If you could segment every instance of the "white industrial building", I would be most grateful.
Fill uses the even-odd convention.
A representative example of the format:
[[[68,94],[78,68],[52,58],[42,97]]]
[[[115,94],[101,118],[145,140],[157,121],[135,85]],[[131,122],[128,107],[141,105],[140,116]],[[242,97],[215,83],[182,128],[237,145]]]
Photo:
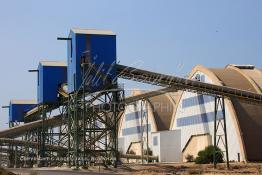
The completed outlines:
[[[152,149],[153,155],[158,156],[159,163],[160,162],[179,162],[182,160],[182,156],[180,148],[181,148],[181,130],[166,130],[168,131],[164,131],[154,132],[152,134]],[[169,139],[171,138],[176,138],[174,139]]]
[[[185,156],[189,154],[196,156],[198,152],[203,149],[208,145],[213,144],[214,122],[214,97],[210,96],[193,93],[184,91],[186,92],[181,92],[179,103],[176,105],[170,128],[172,130],[181,130],[181,151],[183,155],[183,159],[185,162]],[[262,150],[261,152],[262,142],[257,138],[262,138],[262,108],[255,105],[245,103],[235,99],[225,98],[225,109],[227,128],[228,142],[229,160],[236,161],[262,161]],[[189,77],[198,81],[219,85],[224,85],[240,89],[261,93],[262,83],[262,72],[253,66],[249,65],[237,66],[239,65],[229,65],[221,69],[217,69],[207,68],[199,65],[194,68]],[[222,142],[219,146],[223,151],[224,149]],[[221,114],[220,110],[217,114]]]
[[[189,154],[196,157],[198,152],[207,146],[213,144],[214,136],[214,97],[212,96],[183,91],[169,93],[148,99],[146,102],[147,109],[145,108],[141,111],[147,111],[149,122],[149,136],[148,142],[150,150],[152,150],[154,156],[158,156],[160,162],[175,162],[186,161],[185,157]],[[236,99],[225,98],[225,109],[227,128],[228,140],[229,160],[234,161],[262,161],[262,108],[256,105],[243,102]],[[208,83],[227,86],[254,92],[258,93],[262,93],[262,71],[257,69],[251,65],[228,65],[224,68],[218,69],[207,68],[198,64],[190,73],[189,78]],[[141,128],[141,119],[139,113],[141,113],[140,101],[128,106],[120,122],[119,135],[119,147],[124,154],[131,150],[135,152],[137,155],[141,155],[141,136],[145,140],[146,132],[146,125]],[[165,111],[158,109],[160,103],[164,104],[170,104],[169,111]],[[218,109],[218,118],[221,117],[221,109]],[[219,147],[224,151],[224,147],[220,141]],[[133,95],[141,92],[135,91]],[[155,103],[159,105],[151,105]]]
[[[173,115],[174,110],[173,109],[176,103],[176,98],[172,98],[169,94],[165,94],[154,97],[149,98],[143,102],[142,101],[138,101],[134,103],[127,106],[125,112],[122,116],[120,121],[119,132],[119,149],[121,153],[126,154],[131,152],[137,155],[141,155],[141,151],[147,149],[147,142],[149,148],[153,153],[154,156],[161,158],[160,154],[161,152],[160,148],[165,148],[162,146],[160,141],[164,139],[163,135],[165,131],[169,130],[171,119]],[[133,90],[132,95],[138,95],[144,91]],[[181,148],[177,146],[180,142],[177,143],[174,139],[174,144],[176,147],[172,148],[170,147],[171,150]],[[179,154],[178,157],[167,161],[175,161],[182,158]],[[178,134],[175,132],[171,131],[169,135],[174,132],[173,137]],[[148,122],[146,121],[148,116]],[[147,133],[147,128],[148,130],[148,136]]]

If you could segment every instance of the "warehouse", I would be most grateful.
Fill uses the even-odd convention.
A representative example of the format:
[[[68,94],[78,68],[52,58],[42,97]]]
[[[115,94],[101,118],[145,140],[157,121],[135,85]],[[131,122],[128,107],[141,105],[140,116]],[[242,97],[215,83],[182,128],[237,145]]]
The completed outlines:
[[[141,100],[135,103],[127,106],[124,114],[121,119],[119,130],[119,147],[121,152],[126,154],[131,152],[137,155],[141,155],[141,149],[145,150],[147,145],[146,121],[141,119],[141,117],[147,110],[149,135],[148,138],[148,145],[154,156],[158,156],[160,162],[173,162],[186,161],[186,156],[189,155],[196,157],[198,152],[206,147],[214,143],[214,96],[194,93],[186,91],[179,91],[151,98],[146,101],[146,105],[141,108]],[[225,112],[227,127],[228,146],[229,158],[230,161],[262,161],[262,150],[261,152],[262,143],[257,138],[262,138],[262,120],[261,116],[262,110],[259,106],[243,102],[236,99],[225,98]],[[212,84],[227,86],[254,92],[261,93],[262,87],[262,72],[251,65],[227,65],[225,68],[215,69],[197,65],[190,73],[189,78],[199,81]],[[222,141],[217,145],[225,152],[225,147]],[[143,92],[136,90],[131,95],[136,95]],[[222,109],[218,109],[218,117],[221,117]],[[221,139],[224,139],[224,133],[220,131]],[[142,148],[141,143],[142,137],[144,143]],[[163,109],[168,111],[163,113]]]
[[[180,95],[178,104],[174,108],[174,114],[171,123],[170,130],[181,130],[181,151],[183,155],[183,161],[187,161],[185,159],[186,155],[192,155],[195,157],[200,150],[213,143],[214,123],[214,97],[185,91]],[[262,161],[262,142],[260,138],[262,138],[262,109],[257,105],[245,103],[236,99],[225,98],[225,109],[227,128],[228,140],[229,160],[236,161]],[[198,65],[192,71],[189,78],[199,81],[219,85],[227,86],[239,89],[250,91],[261,94],[262,86],[262,72],[251,65],[228,65],[224,68],[220,69],[213,69]],[[219,147],[224,150],[223,145],[220,144]],[[218,111],[219,114],[222,111]]]
[[[153,138],[155,138],[155,144],[156,142],[156,136],[158,132],[168,131],[170,126],[171,119],[174,114],[172,113],[174,112],[173,107],[175,106],[177,98],[176,97],[176,93],[169,93],[153,97],[152,97],[144,101],[138,101],[127,106],[125,111],[121,118],[119,128],[119,149],[121,153],[126,154],[130,153],[138,155],[141,155],[141,150],[147,150],[147,137],[148,141],[149,150],[153,151],[152,154],[159,157],[159,151],[154,151],[156,145],[153,145]],[[137,95],[143,93],[144,91],[135,90],[131,92],[131,96]],[[141,140],[143,140],[143,148],[142,149]],[[147,128],[148,130],[148,138],[147,135]],[[148,116],[148,122],[146,121]],[[172,96],[169,94],[173,94]]]

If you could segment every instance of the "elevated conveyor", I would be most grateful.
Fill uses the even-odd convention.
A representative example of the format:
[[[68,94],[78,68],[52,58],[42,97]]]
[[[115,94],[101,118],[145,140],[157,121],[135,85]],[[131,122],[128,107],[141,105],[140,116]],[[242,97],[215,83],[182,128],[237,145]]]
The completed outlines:
[[[195,92],[213,95],[223,96],[231,98],[236,98],[243,101],[252,103],[261,104],[262,104],[262,94],[259,94],[248,91],[243,90],[225,86],[221,86],[202,82],[194,80],[187,79],[174,76],[167,75],[148,71],[122,65],[117,65],[117,69],[118,77],[135,81],[166,87],[172,88],[176,90],[182,90]]]
[[[262,104],[262,95],[255,93],[243,90],[230,87],[222,86],[215,85],[201,82],[195,80],[191,80],[174,76],[166,75],[158,73],[148,71],[126,66],[121,65],[117,65],[117,69],[118,77],[122,78],[151,84],[166,87],[166,88],[158,90],[145,93],[135,96],[126,98],[124,103],[129,104],[142,99],[160,95],[164,93],[173,91],[182,90],[207,94],[212,95],[216,95],[223,96],[231,98],[236,98],[243,101],[260,105]],[[37,120],[23,125],[4,130],[0,132],[0,137],[10,138],[14,138],[23,135],[26,131],[38,128],[42,126],[42,120]],[[58,126],[61,122],[62,115],[58,115],[53,117],[46,120],[48,126]],[[35,108],[27,113],[25,117],[29,117],[37,114],[38,110]],[[69,95],[62,91],[58,93],[62,94],[65,98]],[[60,106],[56,106],[51,108],[53,109]],[[95,107],[99,109],[99,106]],[[47,108],[49,107],[45,106]]]
[[[38,148],[38,142],[26,141],[22,140],[18,140],[7,138],[0,138],[0,144],[2,145],[9,144],[19,146],[25,146],[25,145],[30,147],[33,148]],[[67,148],[60,146],[46,144],[46,146],[45,144],[47,150],[54,150],[52,151],[61,150],[65,150],[66,152]]]
[[[175,76],[167,75],[153,72],[135,68],[117,64],[117,71],[118,77],[125,79],[156,85],[165,87],[169,88],[169,91],[183,90],[212,95],[216,95],[223,96],[231,98],[236,98],[245,102],[250,103],[262,104],[262,95],[256,93],[235,88],[225,86],[221,86],[202,82],[194,80],[187,79]],[[38,113],[38,108],[34,108],[34,109],[26,113],[25,118],[30,118]],[[59,88],[59,93],[63,98],[68,98],[68,94],[62,89],[64,88]],[[45,107],[51,110],[56,108],[60,106],[55,105],[51,107]],[[157,92],[153,92],[153,94],[157,94]],[[135,97],[138,99],[140,97]]]
[[[168,92],[179,90],[185,90],[195,92],[203,93],[213,95],[218,95],[227,97],[232,98],[236,98],[246,102],[254,103],[258,104],[262,104],[262,95],[255,93],[243,90],[230,87],[214,85],[213,84],[205,83],[193,80],[157,73],[135,68],[121,65],[117,65],[117,72],[119,77],[122,78],[161,86],[167,87],[163,89],[145,93],[137,96],[129,97],[125,99],[127,105],[128,104],[134,102],[141,99],[159,95]],[[16,137],[22,135],[25,131],[36,128],[41,127],[42,120],[38,120],[24,125],[5,130],[0,132],[0,137]],[[60,122],[62,116],[59,115],[57,116],[46,120],[49,126],[57,126]],[[37,107],[27,113],[25,117],[29,117],[37,114]],[[65,92],[61,92],[66,96],[67,96]]]
[[[33,122],[22,124],[24,125],[17,126],[1,131],[0,132],[0,138],[13,138],[18,137],[22,135],[27,131],[42,127],[42,120],[38,120]],[[159,90],[143,93],[139,95],[128,97],[125,99],[125,103],[126,105],[134,102],[138,100],[149,98],[151,97],[160,95],[175,90],[168,88],[164,88]],[[53,127],[59,126],[61,123],[62,115],[57,115],[53,117],[48,119],[45,121],[48,126]],[[32,109],[34,110],[27,112],[28,116],[33,115],[37,113],[37,109]],[[98,107],[93,107],[98,109],[100,108]]]

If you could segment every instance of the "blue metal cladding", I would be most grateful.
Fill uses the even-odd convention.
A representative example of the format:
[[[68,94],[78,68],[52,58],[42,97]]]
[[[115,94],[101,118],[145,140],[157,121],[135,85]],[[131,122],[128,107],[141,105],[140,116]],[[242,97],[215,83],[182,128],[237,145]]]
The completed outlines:
[[[195,96],[183,99],[182,102],[182,108],[192,107],[193,106],[202,105],[206,103],[208,103],[214,101],[214,97],[207,95],[198,95],[196,96]]]
[[[37,106],[38,105],[34,103],[32,104],[16,104],[10,103],[9,112],[9,122],[24,122],[24,114],[30,110]]]
[[[129,121],[136,120],[141,118],[141,111],[135,111],[137,112],[133,112],[126,114],[125,115],[125,121]],[[147,111],[143,110],[142,113],[143,111],[143,113]]]
[[[204,123],[206,123],[214,121],[214,114],[215,116],[214,112],[207,112],[209,113],[198,114],[190,116],[179,118],[177,120],[177,126],[179,127],[193,125]],[[223,119],[222,111],[218,111],[218,119]]]
[[[125,136],[137,134],[140,134],[142,132],[142,128],[144,132],[147,132],[147,127],[146,127],[147,125],[143,125],[143,129],[141,126],[137,126],[133,127],[125,128],[122,130],[122,135]],[[148,130],[150,133],[151,131],[151,124],[148,124]]]
[[[54,103],[58,101],[58,97],[57,99],[58,94],[58,90],[60,85],[67,82],[67,67],[65,66],[47,66],[40,63],[38,69],[39,70],[38,77],[38,102],[39,104],[46,103],[46,104],[50,103]]]
[[[106,82],[112,82],[116,77],[116,70],[115,66],[116,60],[116,35],[91,34],[87,34],[75,33],[71,31],[69,36],[71,39],[71,41],[68,41],[68,92],[71,93],[76,90],[80,89],[83,79],[83,74],[81,66],[81,57],[88,55],[88,62],[92,67],[94,71],[91,71],[88,77],[90,83],[86,85],[86,90],[90,92],[94,92],[96,91],[103,90],[105,86]],[[99,74],[96,73],[99,72]]]

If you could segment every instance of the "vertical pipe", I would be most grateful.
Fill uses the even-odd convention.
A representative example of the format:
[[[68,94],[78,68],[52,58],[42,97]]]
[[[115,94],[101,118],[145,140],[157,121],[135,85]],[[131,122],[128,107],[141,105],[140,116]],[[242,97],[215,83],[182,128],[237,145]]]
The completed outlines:
[[[222,110],[223,114],[224,126],[225,142],[226,152],[226,161],[227,167],[229,170],[229,162],[228,147],[227,132],[226,121],[225,110],[225,106],[224,97],[222,97]]]
[[[71,111],[71,105],[70,100],[71,96],[69,94],[68,101],[68,111],[67,115],[68,121],[68,134],[67,132],[68,140],[68,156],[67,160],[68,164],[68,167],[71,167],[70,154],[71,156],[70,152],[71,144],[70,138],[72,137],[70,137],[71,133],[71,128],[72,130],[71,125],[72,125],[71,122],[71,113],[70,115]]]
[[[76,74],[74,74],[74,85],[73,102],[73,132],[74,132],[72,140],[73,140],[74,154],[73,152],[74,156],[73,157],[75,166],[77,170],[79,167],[79,154],[78,156],[79,144],[78,127],[79,123],[78,118],[78,112],[77,114],[78,109],[78,105],[77,103],[78,99],[76,85]]]
[[[42,109],[43,107],[42,112],[42,131],[41,146],[41,156],[42,166],[45,166],[46,162],[45,157],[46,149],[45,151],[46,147],[45,149],[46,134],[46,128],[47,130],[45,123],[46,117],[46,113],[44,104],[42,104]]]
[[[105,133],[106,131],[105,144],[105,148],[106,160],[106,164],[108,160],[108,144],[107,146],[108,142],[108,132],[106,129]],[[108,101],[107,96],[106,94],[105,96],[105,103],[106,105]],[[108,118],[109,117],[105,116],[105,121],[107,125],[108,122]],[[106,124],[105,127],[107,127]]]
[[[214,112],[215,112],[214,115],[214,141],[213,145],[214,143],[213,158],[213,163],[215,169],[216,167],[216,163],[217,165],[216,160],[216,151],[217,143],[216,145],[217,139],[216,140],[217,130],[217,100],[220,98],[216,96],[215,97]]]
[[[83,66],[83,81],[82,79],[83,83],[83,157],[84,165],[86,165],[86,110],[85,106],[86,108],[85,103],[85,63]]]
[[[15,146],[15,158],[14,165],[16,169],[17,167],[17,146]]]
[[[77,98],[77,93],[75,93],[74,98],[74,123],[75,127],[74,131],[75,131],[74,137],[75,141],[75,161],[76,169],[80,168],[79,167],[79,131],[78,133],[79,129],[78,125],[79,127],[78,112],[78,107],[77,100],[78,96]]]
[[[141,163],[143,164],[144,155],[144,151],[143,148],[144,150],[143,145],[144,145],[143,140],[143,100],[141,100],[140,105],[141,103],[140,108],[140,122],[141,120],[140,125],[141,139]]]
[[[117,130],[118,132],[117,126],[118,128],[117,121],[118,123],[117,118],[117,111],[116,106],[119,105],[118,96],[118,92],[116,91],[114,91],[112,95],[113,95],[113,106],[114,110],[113,108],[114,125],[113,138],[114,142],[114,146],[115,160],[116,158],[114,165],[115,168],[117,168],[117,165],[119,161],[118,148],[118,135]]]
[[[146,109],[146,120],[147,134],[147,163],[149,163],[149,129],[148,122],[149,124],[148,119],[148,111],[147,104],[145,105]]]

